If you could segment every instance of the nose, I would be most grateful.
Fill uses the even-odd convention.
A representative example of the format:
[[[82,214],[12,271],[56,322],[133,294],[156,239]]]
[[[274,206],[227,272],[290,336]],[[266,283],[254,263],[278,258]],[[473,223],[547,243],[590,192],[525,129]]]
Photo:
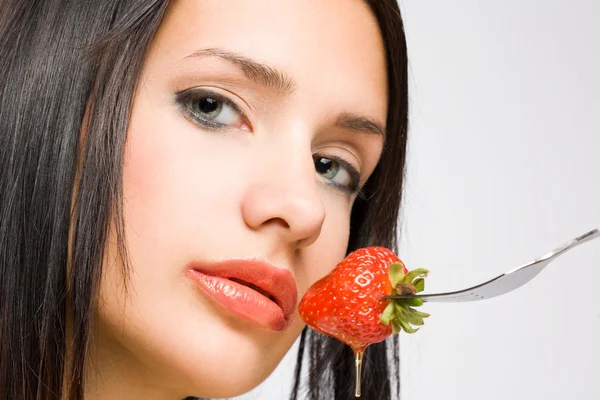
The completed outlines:
[[[283,155],[264,157],[258,162],[263,166],[249,177],[253,182],[248,185],[242,200],[242,216],[247,226],[256,231],[269,231],[279,236],[280,239],[292,244],[297,248],[303,248],[315,242],[319,236],[325,219],[325,209],[320,197],[314,164],[311,153],[301,154],[296,150]]]

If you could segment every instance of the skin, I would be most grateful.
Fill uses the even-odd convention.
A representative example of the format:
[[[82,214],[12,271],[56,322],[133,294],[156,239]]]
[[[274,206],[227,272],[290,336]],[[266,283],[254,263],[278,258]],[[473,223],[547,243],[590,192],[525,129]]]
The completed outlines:
[[[239,318],[207,299],[186,274],[190,261],[213,261],[241,257],[260,258],[292,272],[296,279],[299,299],[309,286],[332,269],[346,254],[351,208],[356,196],[331,185],[332,180],[315,170],[313,155],[342,158],[360,172],[361,186],[376,167],[383,145],[383,137],[358,126],[339,126],[339,115],[353,113],[385,127],[387,111],[387,89],[384,49],[376,20],[362,1],[334,0],[290,0],[283,2],[267,0],[179,0],[172,3],[147,56],[132,109],[124,167],[125,228],[131,268],[127,274],[117,256],[114,233],[108,241],[87,375],[86,399],[124,398],[179,399],[192,395],[204,397],[228,397],[241,394],[257,386],[273,371],[305,326],[296,313],[287,329],[275,331]],[[228,108],[228,128],[212,129],[199,125],[176,104],[176,93],[195,87],[208,88],[233,100],[245,115],[239,118]],[[221,55],[234,53],[281,71],[292,82],[285,91],[250,79],[238,65],[204,49],[219,49]],[[348,177],[342,170],[333,180],[346,183]]]

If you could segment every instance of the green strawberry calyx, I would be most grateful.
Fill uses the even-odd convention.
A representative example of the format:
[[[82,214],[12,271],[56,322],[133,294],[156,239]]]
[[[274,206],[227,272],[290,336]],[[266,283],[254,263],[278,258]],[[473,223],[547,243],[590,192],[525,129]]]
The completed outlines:
[[[408,333],[414,333],[419,330],[413,326],[421,326],[424,324],[423,319],[429,317],[429,314],[419,311],[414,308],[422,305],[423,301],[417,297],[404,299],[391,299],[389,303],[380,317],[380,321],[384,324],[388,325],[391,323],[393,333],[396,334],[402,330]],[[400,262],[390,265],[388,272],[393,289],[391,295],[413,295],[424,290],[424,278],[428,276],[429,270],[419,268],[404,274],[404,264]]]

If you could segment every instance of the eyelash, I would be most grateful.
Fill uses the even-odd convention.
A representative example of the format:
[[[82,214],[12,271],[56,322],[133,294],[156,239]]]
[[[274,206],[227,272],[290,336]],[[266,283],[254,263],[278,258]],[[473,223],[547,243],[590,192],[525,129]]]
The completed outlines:
[[[339,184],[329,179],[327,181],[327,185],[343,192],[346,194],[351,195],[360,191],[360,173],[352,165],[342,158],[336,156],[324,154],[315,154],[313,157],[313,161],[317,158],[325,158],[329,160],[337,162],[340,166],[346,169],[351,179],[351,186],[349,187]]]
[[[192,88],[176,93],[175,101],[180,110],[194,123],[198,124],[205,128],[212,130],[222,130],[232,128],[230,125],[212,121],[202,117],[194,110],[193,104],[202,99],[208,98],[213,99],[230,107],[243,119],[244,123],[250,125],[245,114],[237,104],[225,96],[208,89],[200,88]],[[351,184],[349,187],[335,182],[331,179],[323,178],[327,180],[327,185],[348,195],[352,195],[360,192],[360,173],[348,162],[341,157],[325,154],[313,154],[313,162],[318,158],[325,158],[337,163],[346,170],[351,179]]]

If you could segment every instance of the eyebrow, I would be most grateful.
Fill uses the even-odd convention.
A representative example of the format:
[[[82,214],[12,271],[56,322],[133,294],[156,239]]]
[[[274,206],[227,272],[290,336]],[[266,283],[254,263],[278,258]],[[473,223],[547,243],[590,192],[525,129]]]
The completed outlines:
[[[219,48],[208,48],[197,50],[184,58],[207,57],[218,57],[234,64],[241,69],[245,76],[249,79],[276,91],[283,97],[290,95],[295,90],[296,86],[294,79],[284,72],[272,67],[251,59],[238,53]],[[366,133],[380,136],[385,138],[385,126],[372,118],[351,113],[341,113],[336,120],[336,126],[352,131]]]
[[[370,134],[377,135],[385,138],[385,128],[382,124],[371,118],[351,113],[343,113],[336,119],[336,126],[348,130],[360,132],[364,132]]]
[[[207,48],[198,50],[184,58],[205,57],[217,57],[223,59],[232,63],[239,67],[247,78],[274,90],[283,96],[288,96],[295,90],[296,84],[294,80],[284,72],[272,67],[253,60],[237,53],[217,48]]]

